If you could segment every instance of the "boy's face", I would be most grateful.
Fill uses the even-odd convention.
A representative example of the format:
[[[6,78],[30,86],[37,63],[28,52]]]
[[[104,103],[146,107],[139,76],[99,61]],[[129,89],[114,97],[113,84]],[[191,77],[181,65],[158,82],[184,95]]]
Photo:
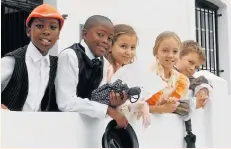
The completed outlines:
[[[103,22],[98,25],[93,27],[88,30],[83,30],[83,38],[86,43],[91,51],[92,51],[93,55],[97,57],[104,56],[109,49],[110,49],[112,45],[112,41],[114,33],[114,28],[113,24],[110,23],[112,22]]]
[[[192,76],[199,67],[203,64],[203,61],[201,60],[199,55],[195,52],[192,52],[187,55],[180,57],[180,58],[177,62],[176,66],[180,73],[181,73],[188,77]]]
[[[30,27],[27,28],[27,36],[31,38],[31,40],[36,47],[43,53],[47,53],[53,46],[59,38],[60,29],[59,28],[59,23],[58,19],[48,18],[34,18],[32,22]]]

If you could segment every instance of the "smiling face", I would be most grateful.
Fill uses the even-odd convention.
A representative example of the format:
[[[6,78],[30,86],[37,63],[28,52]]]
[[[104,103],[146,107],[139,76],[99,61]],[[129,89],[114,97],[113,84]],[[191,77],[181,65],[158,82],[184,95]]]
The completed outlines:
[[[189,77],[193,75],[206,60],[206,57],[204,51],[198,43],[192,40],[187,40],[182,42],[182,50],[180,54],[180,58],[176,65],[177,68],[180,72]]]
[[[170,37],[161,41],[158,47],[157,47],[155,55],[159,61],[162,66],[166,69],[173,69],[174,66],[179,58],[180,46],[178,42],[175,38]]]
[[[179,60],[178,61],[176,66],[179,71],[180,72],[188,77],[192,76],[199,68],[203,63],[204,62],[196,52],[191,52],[187,54],[188,55],[181,56]]]
[[[59,23],[58,19],[48,18],[33,18],[30,27],[27,28],[27,36],[31,38],[32,43],[38,48],[41,53],[48,53],[48,52],[54,45],[59,38],[60,29],[59,28]]]
[[[85,28],[83,31],[83,38],[89,48],[96,57],[104,56],[106,52],[107,51],[111,48],[112,44],[112,41],[114,33],[114,27],[112,23],[108,21],[103,21],[98,24],[99,25],[94,26],[87,30]]]
[[[121,35],[120,35],[114,44],[113,44],[111,52],[112,56],[118,64],[123,65],[129,64],[133,60],[136,55],[137,37],[136,35],[123,34]]]

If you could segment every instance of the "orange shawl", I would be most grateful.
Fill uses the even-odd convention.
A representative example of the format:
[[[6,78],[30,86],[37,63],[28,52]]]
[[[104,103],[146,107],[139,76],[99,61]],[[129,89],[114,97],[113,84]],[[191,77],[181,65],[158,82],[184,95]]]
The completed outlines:
[[[170,78],[169,79],[165,79],[164,74],[164,70],[163,66],[160,65],[158,61],[156,61],[156,64],[152,66],[152,71],[156,71],[157,73],[163,80],[166,84],[166,87],[158,92],[156,93],[147,100],[147,103],[150,105],[156,105],[165,97],[174,97],[178,99],[179,100],[183,97],[184,97],[188,90],[190,84],[188,78],[174,69],[172,69]]]

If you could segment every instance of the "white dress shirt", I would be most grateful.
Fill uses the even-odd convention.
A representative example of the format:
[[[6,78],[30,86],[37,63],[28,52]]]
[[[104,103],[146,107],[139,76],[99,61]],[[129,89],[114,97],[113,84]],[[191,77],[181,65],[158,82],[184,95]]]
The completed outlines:
[[[30,42],[27,48],[25,61],[26,59],[26,65],[28,73],[28,94],[24,105],[22,111],[40,111],[40,109],[41,101],[45,93],[45,91],[47,87],[49,79],[50,66],[49,53],[45,56],[42,55],[33,44],[34,43]],[[9,82],[11,78],[14,69],[15,63],[15,59],[12,57],[8,56],[1,58],[1,92],[3,91]]]
[[[73,49],[66,49],[60,53],[59,56],[57,71],[55,82],[56,94],[56,98],[59,109],[66,112],[68,111],[79,112],[79,113],[87,115],[91,117],[100,118],[105,118],[107,112],[108,106],[108,105],[103,104],[93,101],[88,100],[90,99],[85,98],[77,97],[77,93],[76,89],[80,78],[79,77],[79,73],[78,58],[76,54]],[[90,59],[94,59],[95,57],[90,50],[84,41],[82,41],[81,44],[85,49],[85,53]],[[104,58],[103,79],[100,85],[106,83],[106,77],[107,69],[109,64],[107,60]]]

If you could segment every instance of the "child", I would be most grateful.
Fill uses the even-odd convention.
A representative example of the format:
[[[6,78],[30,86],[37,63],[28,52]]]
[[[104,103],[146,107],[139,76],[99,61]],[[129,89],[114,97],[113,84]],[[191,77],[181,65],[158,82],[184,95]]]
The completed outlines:
[[[120,68],[124,65],[128,64],[133,62],[136,56],[136,50],[138,39],[137,35],[135,31],[131,26],[124,24],[117,24],[119,25],[115,25],[114,30],[115,30],[115,34],[112,41],[112,48],[108,51],[106,56],[105,56],[109,61],[111,65],[108,70],[107,77],[107,81],[110,82],[112,75]]]
[[[155,113],[166,112],[171,113],[175,110],[177,105],[176,101],[180,100],[186,94],[188,90],[189,82],[187,78],[182,74],[178,72],[174,69],[174,65],[175,65],[179,57],[179,55],[181,48],[181,43],[180,39],[176,33],[172,32],[166,31],[162,33],[157,36],[155,44],[153,51],[156,61],[152,67],[152,71],[156,72],[162,79],[165,83],[166,87],[162,90],[154,94],[151,98],[147,99],[147,101],[150,106],[150,111],[151,113]]]
[[[104,16],[98,15],[90,16],[85,23],[82,34],[82,39],[83,39],[80,43],[76,43],[64,50],[59,54],[59,58],[57,72],[57,76],[55,81],[56,89],[57,102],[58,106],[61,111],[73,111],[81,113],[87,115],[91,117],[100,118],[105,118],[106,114],[107,114],[116,120],[117,124],[122,127],[127,127],[127,119],[121,114],[113,108],[111,106],[118,106],[124,103],[127,99],[125,93],[123,99],[121,99],[119,94],[115,94],[114,92],[111,92],[110,104],[109,106],[98,102],[89,100],[91,96],[92,91],[98,88],[99,84],[105,84],[107,69],[107,60],[103,58],[105,54],[111,47],[114,34],[114,26],[110,19]]]
[[[134,60],[136,56],[136,50],[138,39],[137,35],[135,31],[131,26],[124,24],[119,24],[114,26],[114,36],[112,42],[112,48],[108,50],[106,55],[104,56],[110,61],[110,65],[107,72],[107,81],[108,83],[93,91],[93,96],[92,100],[94,100],[103,103],[108,103],[108,99],[106,98],[101,98],[106,96],[105,93],[107,93],[109,89],[109,85],[111,89],[114,86],[118,88],[116,89],[120,89],[124,88],[128,91],[128,87],[126,84],[126,80],[124,85],[122,85],[122,81],[119,79],[111,80],[115,73],[125,65],[133,63]],[[126,115],[132,109],[137,109],[136,113],[147,110],[146,115],[139,114],[140,116],[142,115],[145,120],[144,121],[145,126],[149,123],[145,121],[147,116],[146,116],[149,110],[150,109],[147,109],[148,106],[144,107],[143,103],[139,101],[135,103],[131,103],[131,101],[127,99],[126,103],[118,107],[117,110]],[[140,96],[139,90],[135,89],[131,89],[133,93],[139,93],[139,94],[136,94],[136,97]],[[132,101],[136,101],[139,99],[137,98],[133,99],[132,100]],[[135,87],[136,86],[129,86],[131,87]],[[130,99],[129,92],[128,94],[128,95]],[[133,108],[136,106],[138,108]]]
[[[201,108],[205,108],[204,107],[211,93],[212,87],[208,84],[208,80],[203,76],[197,77],[199,78],[194,78],[193,75],[205,61],[206,59],[205,55],[202,49],[197,42],[196,42],[192,40],[187,40],[182,43],[182,50],[180,54],[180,58],[177,63],[176,65],[176,69],[183,74],[189,78],[190,82],[190,84],[189,89],[193,91],[194,95],[196,98],[196,107],[197,109]]]
[[[191,114],[195,109],[204,108],[205,105],[211,94],[211,90],[212,90],[211,86],[208,84],[208,80],[203,76],[197,77],[199,78],[194,78],[193,75],[199,68],[204,62],[206,59],[205,55],[202,49],[199,45],[199,44],[192,40],[187,40],[182,43],[182,50],[180,53],[180,58],[177,63],[176,65],[176,69],[183,74],[189,78],[190,82],[190,84],[189,89],[193,92],[195,97],[191,98],[190,101],[191,101],[190,108],[190,114],[184,118],[187,134],[185,138],[186,142],[194,142],[194,143],[187,143],[187,148],[195,148],[195,144],[196,136],[192,133],[191,122]]]
[[[1,60],[2,64],[1,79],[1,85],[2,91],[1,97],[2,107],[7,108],[13,111],[53,111],[57,110],[57,107],[55,97],[54,81],[56,73],[57,63],[57,57],[51,56],[48,53],[53,46],[59,38],[60,31],[63,26],[64,20],[61,14],[53,7],[47,4],[42,4],[34,9],[29,16],[26,21],[27,35],[32,41],[26,46],[18,49],[5,55]]]

